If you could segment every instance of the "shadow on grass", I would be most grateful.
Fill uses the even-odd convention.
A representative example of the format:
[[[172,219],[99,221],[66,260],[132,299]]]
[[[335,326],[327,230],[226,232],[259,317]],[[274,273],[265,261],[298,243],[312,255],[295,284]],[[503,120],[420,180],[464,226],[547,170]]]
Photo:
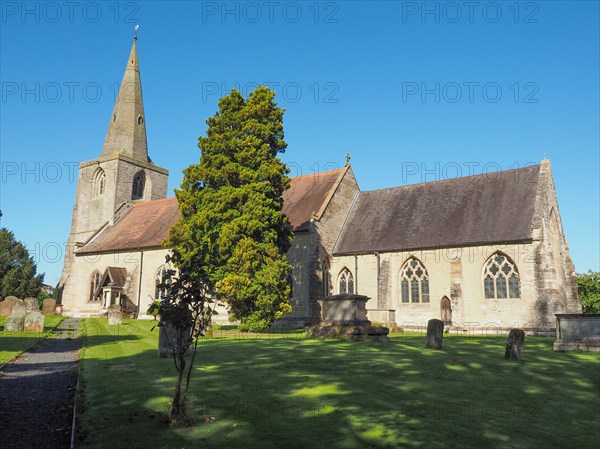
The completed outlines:
[[[576,353],[556,353],[551,350],[552,339],[527,337],[524,360],[517,363],[503,360],[505,337],[470,337],[446,336],[443,351],[424,350],[424,336],[395,336],[389,344],[359,343],[291,337],[234,339],[220,338],[201,341],[191,388],[191,413],[199,423],[188,428],[171,428],[165,423],[175,382],[175,371],[172,360],[158,358],[156,352],[157,334],[148,332],[148,325],[138,325],[138,340],[103,341],[99,344],[89,335],[82,367],[85,384],[84,411],[82,419],[83,448],[143,448],[217,447],[236,448],[390,448],[394,447],[437,448],[485,447],[489,448],[596,447],[600,441],[596,425],[600,417],[598,406],[600,381],[598,356]]]

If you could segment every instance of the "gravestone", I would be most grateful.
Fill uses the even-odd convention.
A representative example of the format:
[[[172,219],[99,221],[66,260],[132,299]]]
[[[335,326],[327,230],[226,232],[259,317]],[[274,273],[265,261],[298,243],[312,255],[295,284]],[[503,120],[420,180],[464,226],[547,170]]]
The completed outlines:
[[[113,306],[115,305],[108,307],[108,324],[111,325],[121,325],[122,323],[122,314],[120,306]]]
[[[31,332],[42,333],[44,329],[44,316],[41,312],[37,311],[33,311],[25,315],[24,322],[24,328],[25,332]]]
[[[425,347],[431,349],[442,349],[443,342],[444,322],[438,319],[432,319],[428,321],[427,330],[427,335]]]
[[[7,318],[5,324],[5,332],[19,332],[23,331],[24,327],[24,316],[20,315],[12,315]]]
[[[169,324],[163,322],[159,329],[159,344],[158,353],[159,357],[164,358],[172,358],[177,351],[177,333],[175,329]],[[191,327],[189,331],[191,337]]]
[[[12,309],[11,316],[24,316],[27,312],[26,303],[22,300],[18,300],[20,301],[15,302]]]
[[[508,339],[506,346],[504,358],[508,360],[520,360],[525,337],[524,331],[520,329],[512,329],[509,334]]]
[[[0,303],[0,316],[7,316],[11,314],[12,310],[13,302],[3,301],[1,302]]]
[[[15,297],[10,297],[0,302],[0,316],[8,316],[12,314],[13,305],[14,305],[16,301],[12,299],[8,299],[10,298],[14,298]]]
[[[25,298],[24,302],[26,307],[26,311],[27,313],[35,311],[39,311],[39,303],[37,299],[32,297],[27,297],[29,298]]]
[[[51,315],[55,313],[56,309],[56,299],[52,298],[46,298],[43,302],[42,312],[46,315]]]

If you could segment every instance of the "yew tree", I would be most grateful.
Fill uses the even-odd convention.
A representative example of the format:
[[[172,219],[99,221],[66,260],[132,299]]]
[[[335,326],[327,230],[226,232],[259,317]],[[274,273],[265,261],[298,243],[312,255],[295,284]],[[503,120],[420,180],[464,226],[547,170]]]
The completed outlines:
[[[282,118],[284,112],[274,100],[275,93],[266,87],[260,86],[245,99],[236,89],[219,100],[217,113],[208,119],[206,137],[199,137],[200,162],[185,169],[182,184],[176,192],[181,214],[180,221],[172,228],[166,244],[171,248],[178,267],[188,273],[193,272],[219,300],[227,304],[232,318],[241,321],[240,329],[247,331],[262,331],[291,310],[289,278],[291,267],[285,255],[291,244],[292,232],[288,220],[282,213],[282,194],[289,186],[288,169],[278,156],[286,150]]]
[[[15,239],[14,233],[5,228],[0,228],[0,300],[11,295],[22,298],[29,297],[37,297],[40,293],[40,288],[44,278],[44,274],[37,274],[37,268],[35,262],[23,244]]]

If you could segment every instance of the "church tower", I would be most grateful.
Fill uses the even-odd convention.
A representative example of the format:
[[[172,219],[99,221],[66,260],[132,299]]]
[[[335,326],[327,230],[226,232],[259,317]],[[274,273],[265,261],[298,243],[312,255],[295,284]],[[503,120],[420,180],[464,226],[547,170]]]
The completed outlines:
[[[70,281],[74,263],[86,263],[75,258],[75,252],[107,224],[111,224],[130,208],[134,202],[166,198],[168,181],[168,170],[154,165],[148,154],[146,132],[146,124],[137,51],[137,36],[135,36],[117,98],[110,119],[103,147],[98,158],[80,164],[75,203],[73,209],[71,229],[65,253],[65,260],[59,287],[59,296],[87,295],[85,291],[77,292],[77,284],[74,280]]]

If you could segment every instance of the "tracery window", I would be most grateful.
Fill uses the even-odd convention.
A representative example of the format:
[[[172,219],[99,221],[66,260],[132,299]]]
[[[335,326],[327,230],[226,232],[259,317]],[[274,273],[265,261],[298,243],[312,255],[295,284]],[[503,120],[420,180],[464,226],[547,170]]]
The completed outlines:
[[[429,288],[429,280],[427,271],[423,264],[417,259],[413,257],[407,260],[400,271],[401,285],[401,299],[402,303],[429,303],[430,299]]]
[[[339,294],[354,294],[354,281],[352,273],[346,267],[341,272],[339,278]]]
[[[144,193],[145,181],[145,177],[143,172],[139,172],[133,179],[132,194],[132,200],[141,199],[143,198]]]
[[[484,267],[483,279],[484,285],[484,295],[486,299],[520,298],[520,277],[516,265],[504,254],[497,252],[489,258]]]
[[[101,276],[98,270],[95,270],[92,274],[90,280],[90,289],[88,301],[98,301],[101,299],[101,295],[99,291],[99,287]]]
[[[167,272],[169,269],[166,265],[162,265],[158,270],[156,275],[155,282],[155,300],[161,300],[165,298],[167,294],[167,286],[171,284],[171,279]]]
[[[103,169],[99,168],[94,174],[93,183],[93,198],[104,194],[105,190],[106,182],[106,175]]]

